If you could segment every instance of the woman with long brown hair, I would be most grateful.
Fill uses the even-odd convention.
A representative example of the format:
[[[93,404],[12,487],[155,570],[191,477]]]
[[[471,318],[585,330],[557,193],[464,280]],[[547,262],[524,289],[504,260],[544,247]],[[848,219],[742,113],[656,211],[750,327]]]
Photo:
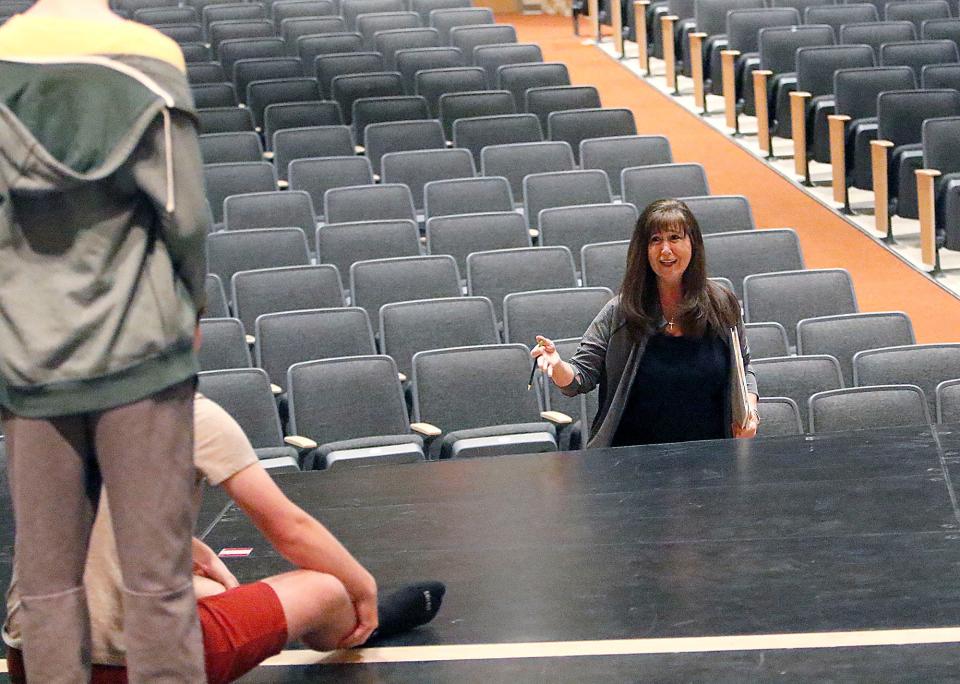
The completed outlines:
[[[562,361],[551,340],[538,336],[538,344],[531,352],[539,367],[567,396],[588,392],[599,386],[599,412],[593,422],[588,448],[754,436],[760,420],[756,409],[758,393],[736,295],[707,279],[702,234],[695,218],[683,201],[668,199],[653,202],[641,213],[628,250],[627,266],[620,294],[609,302],[590,325],[570,362]],[[733,384],[738,376],[731,367],[733,331],[737,330],[750,409],[745,425],[733,422]]]

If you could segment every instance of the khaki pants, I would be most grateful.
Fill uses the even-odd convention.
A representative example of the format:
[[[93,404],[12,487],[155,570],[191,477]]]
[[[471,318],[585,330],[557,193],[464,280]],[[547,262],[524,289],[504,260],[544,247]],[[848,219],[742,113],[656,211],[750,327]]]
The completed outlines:
[[[202,642],[191,579],[191,536],[195,520],[192,492],[196,475],[193,460],[193,381],[183,382],[134,403],[95,413],[42,419],[23,418],[3,412],[3,424],[7,442],[8,475],[16,525],[15,556],[22,606],[23,652],[30,681],[71,684],[90,680],[90,627],[82,581],[88,543],[102,481],[108,493],[124,586],[124,633],[130,682],[205,682]]]

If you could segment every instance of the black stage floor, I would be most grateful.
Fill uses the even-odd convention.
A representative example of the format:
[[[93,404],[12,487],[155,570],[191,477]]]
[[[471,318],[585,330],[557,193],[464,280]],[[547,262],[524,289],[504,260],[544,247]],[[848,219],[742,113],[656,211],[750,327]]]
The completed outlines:
[[[375,648],[331,657],[288,650],[241,681],[274,682],[738,681],[784,678],[818,681],[929,681],[958,679],[960,627],[960,514],[954,492],[960,476],[960,425],[934,429],[908,428],[458,461],[341,472],[280,475],[277,480],[294,501],[321,519],[375,575],[383,589],[419,579],[440,579],[449,589],[435,623]],[[201,526],[211,547],[254,547],[250,558],[228,561],[241,582],[289,569],[236,508],[223,509],[223,498],[206,500]],[[0,583],[9,575],[10,523],[0,527]]]

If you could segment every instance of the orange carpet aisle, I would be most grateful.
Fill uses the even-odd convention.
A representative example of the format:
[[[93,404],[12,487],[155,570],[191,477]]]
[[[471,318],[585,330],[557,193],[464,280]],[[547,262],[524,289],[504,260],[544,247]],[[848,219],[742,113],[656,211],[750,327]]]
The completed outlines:
[[[571,19],[547,16],[502,15],[498,20],[515,24],[520,42],[537,42],[542,48],[545,61],[564,61],[569,67],[572,83],[596,85],[604,107],[628,107],[634,112],[639,134],[663,134],[669,137],[676,162],[698,161],[704,165],[713,194],[743,194],[749,198],[759,227],[792,227],[798,231],[808,268],[843,267],[851,271],[861,311],[903,310],[911,316],[919,343],[960,341],[960,301],[906,265],[894,255],[805,194],[727,138],[647,84],[594,47],[581,45],[582,38],[573,37]]]

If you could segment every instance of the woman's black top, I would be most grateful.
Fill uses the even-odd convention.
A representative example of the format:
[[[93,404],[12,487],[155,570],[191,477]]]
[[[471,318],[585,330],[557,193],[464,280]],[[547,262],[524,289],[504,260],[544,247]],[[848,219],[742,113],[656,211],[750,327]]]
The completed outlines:
[[[650,338],[641,360],[619,425],[612,446],[622,446],[723,438],[727,435],[724,423],[724,398],[729,382],[729,354],[726,344],[717,336],[708,333],[701,338],[679,337],[657,334]]]

